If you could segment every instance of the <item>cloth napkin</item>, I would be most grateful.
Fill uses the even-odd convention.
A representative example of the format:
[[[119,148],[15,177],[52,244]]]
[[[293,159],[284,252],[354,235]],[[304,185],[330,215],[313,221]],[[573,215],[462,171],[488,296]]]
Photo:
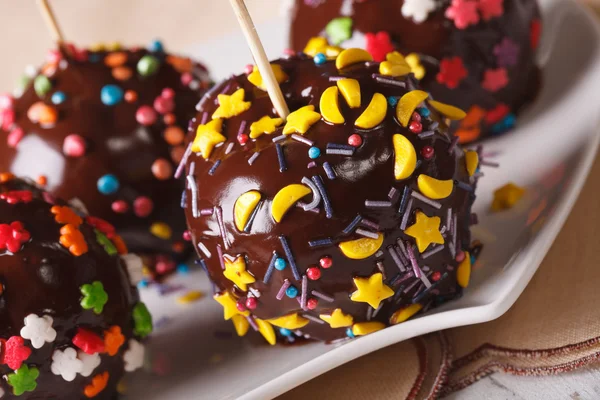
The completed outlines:
[[[487,323],[457,328],[435,333],[397,344],[360,358],[327,373],[283,395],[282,399],[326,398],[331,399],[436,399],[460,390],[491,374],[502,373],[526,376],[541,376],[565,373],[580,368],[600,368],[600,291],[597,284],[600,280],[600,255],[597,246],[600,240],[600,209],[596,195],[600,190],[600,157],[595,163],[589,178],[570,216],[533,279],[513,307],[499,319]]]

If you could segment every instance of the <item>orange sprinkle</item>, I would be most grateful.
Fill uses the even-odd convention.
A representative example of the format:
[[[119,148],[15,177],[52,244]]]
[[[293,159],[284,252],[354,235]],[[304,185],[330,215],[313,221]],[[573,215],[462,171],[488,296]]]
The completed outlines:
[[[0,183],[5,183],[15,178],[15,175],[11,173],[7,172],[2,172],[4,173],[0,173]]]
[[[184,251],[185,247],[184,243],[180,242],[174,242],[172,245],[172,250],[176,253],[181,253]]]
[[[131,68],[123,66],[119,66],[121,67],[116,67],[112,69],[112,75],[116,80],[123,81],[130,79],[133,74]]]
[[[122,238],[118,235],[114,235],[111,240],[115,246],[119,254],[126,254],[128,253],[128,249],[125,243]]]
[[[461,122],[461,128],[467,128],[473,127],[477,125],[482,121],[486,114],[486,110],[476,105],[471,107],[467,113],[467,115]]]
[[[47,184],[47,177],[44,175],[40,175],[37,180],[38,185],[42,186],[46,186]]]
[[[171,156],[171,158],[175,164],[178,164],[181,160],[182,159],[185,152],[185,147],[181,145],[172,148],[170,152]]]
[[[176,120],[176,116],[172,113],[169,113],[164,115],[163,120],[166,125],[171,125],[175,124]]]
[[[180,127],[176,126],[170,126],[166,128],[164,132],[164,136],[165,140],[168,144],[173,146],[181,144],[184,140],[185,135],[183,131]]]
[[[84,388],[84,393],[86,397],[91,398],[95,397],[103,391],[106,387],[108,382],[109,376],[109,372],[104,372],[97,375],[92,378],[92,382]]]
[[[121,331],[121,328],[118,326],[112,326],[108,330],[104,332],[104,336],[105,350],[110,356],[115,356],[118,352],[119,348],[124,344],[125,338]]]
[[[126,102],[131,103],[135,102],[137,100],[138,96],[136,92],[132,90],[127,90],[124,95],[124,98]]]
[[[171,65],[180,73],[191,72],[193,65],[192,61],[188,58],[184,58],[171,55],[167,57],[166,61]]]
[[[68,224],[63,226],[60,230],[61,235],[59,240],[62,245],[69,250],[72,254],[76,256],[80,256],[88,252],[88,247],[83,234],[79,231],[77,227],[71,224]]]
[[[126,63],[127,59],[127,54],[124,52],[115,52],[107,55],[104,60],[105,65],[112,68],[121,66]]]
[[[28,110],[27,115],[30,120],[34,123],[39,123],[43,125],[49,125],[53,124],[57,121],[58,117],[58,112],[54,107],[47,105],[42,102],[35,102]]]
[[[55,215],[55,221],[61,224],[70,224],[76,227],[82,224],[83,221],[81,217],[76,214],[70,207],[66,206],[60,206],[56,205],[51,208],[51,213]]]
[[[467,129],[469,128],[458,129],[455,134],[459,139],[459,143],[462,144],[471,142],[475,140],[479,137],[481,133],[481,129],[478,127],[473,127],[475,128]]]

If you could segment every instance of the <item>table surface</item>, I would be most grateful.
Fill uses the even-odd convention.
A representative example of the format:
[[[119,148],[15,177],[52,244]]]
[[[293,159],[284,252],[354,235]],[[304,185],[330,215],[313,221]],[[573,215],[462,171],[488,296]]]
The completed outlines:
[[[125,44],[144,44],[155,38],[162,38],[170,51],[181,51],[195,43],[237,30],[235,19],[226,0],[127,0],[54,0],[53,5],[67,39],[82,45],[104,42],[121,41]],[[0,92],[10,91],[27,64],[38,65],[46,51],[52,44],[34,1],[0,0],[0,53],[4,63],[0,77]],[[600,370],[585,370],[569,374],[551,377],[518,377],[495,374],[448,398],[452,400],[489,399],[537,399],[552,400],[557,399],[590,400],[600,398]],[[247,4],[257,24],[278,14],[281,4],[289,0],[247,0]],[[600,188],[600,182],[596,179],[600,174],[600,160],[597,160],[587,184]],[[596,246],[596,242],[591,236],[584,246]],[[586,0],[587,2],[600,4],[600,0]],[[592,199],[580,199],[580,201],[595,201]]]

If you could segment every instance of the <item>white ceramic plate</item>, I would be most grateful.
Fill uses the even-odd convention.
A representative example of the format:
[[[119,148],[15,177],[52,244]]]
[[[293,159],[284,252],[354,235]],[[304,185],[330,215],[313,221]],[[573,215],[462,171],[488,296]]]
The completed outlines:
[[[231,323],[223,321],[221,308],[209,298],[187,305],[178,304],[176,300],[185,290],[160,296],[156,286],[142,290],[142,295],[159,323],[148,345],[148,361],[145,369],[131,376],[127,399],[265,399],[274,397],[320,374],[363,355],[415,336],[442,329],[492,320],[506,312],[526,287],[565,221],[578,196],[595,157],[599,141],[597,129],[600,106],[596,97],[600,89],[600,33],[593,17],[570,0],[541,0],[546,21],[544,38],[545,84],[539,99],[521,119],[519,128],[512,133],[485,143],[485,153],[496,153],[501,169],[484,168],[485,177],[481,180],[475,207],[481,222],[474,230],[474,237],[481,239],[485,247],[474,269],[472,282],[462,298],[405,323],[339,345],[309,344],[289,348],[258,346],[234,336]],[[207,60],[215,60],[209,65],[222,77],[239,70],[251,60],[240,34],[201,45],[193,51]],[[515,208],[499,214],[488,214],[493,190],[510,181],[527,188],[527,194]],[[259,27],[273,58],[282,48],[285,26],[281,21]],[[210,285],[201,271],[185,276],[175,276],[167,285],[184,285],[187,290],[198,289],[210,294]]]

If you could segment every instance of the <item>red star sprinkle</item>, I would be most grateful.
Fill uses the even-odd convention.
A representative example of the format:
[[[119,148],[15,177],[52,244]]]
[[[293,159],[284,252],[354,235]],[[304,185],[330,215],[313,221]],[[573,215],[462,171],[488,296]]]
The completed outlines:
[[[102,338],[96,334],[88,330],[82,328],[78,328],[78,333],[72,338],[72,343],[87,354],[102,353],[105,349],[105,344]]]
[[[530,31],[530,41],[532,49],[537,49],[539,45],[539,41],[541,36],[541,33],[542,25],[540,20],[537,19],[531,22]]]
[[[454,21],[455,26],[459,29],[466,29],[470,25],[476,25],[480,19],[478,11],[478,3],[474,0],[452,0],[451,5],[446,9],[445,16],[449,19]]]
[[[454,57],[443,59],[440,63],[440,70],[436,77],[438,82],[447,86],[448,88],[453,89],[457,88],[462,80],[467,77],[468,73],[460,57]]]
[[[491,125],[495,124],[499,122],[510,112],[510,108],[505,104],[498,104],[495,108],[487,112],[485,118],[487,124]]]
[[[24,339],[19,336],[14,336],[5,341],[0,339],[0,343],[2,343],[4,350],[4,354],[1,360],[0,360],[2,364],[6,364],[9,368],[15,371],[19,369],[24,361],[28,359],[31,354],[32,350],[24,345]]]
[[[500,90],[506,86],[509,81],[507,71],[505,68],[500,68],[498,69],[489,69],[485,71],[484,75],[484,79],[482,83],[482,87],[487,90],[491,92],[496,92]]]
[[[484,20],[488,21],[493,18],[497,17],[501,17],[504,13],[504,8],[503,6],[504,0],[479,0],[479,9],[481,13]]]
[[[103,233],[107,238],[112,239],[115,235],[116,230],[113,225],[106,221],[100,218],[90,216],[86,217],[86,222],[91,225],[96,229]]]
[[[24,203],[28,203],[32,200],[33,196],[31,191],[11,191],[0,194],[0,199],[5,201],[10,204],[16,204],[21,202]]]
[[[0,250],[8,250],[13,253],[19,251],[22,245],[28,241],[31,237],[29,232],[25,230],[23,225],[20,221],[16,221],[9,224],[0,224]]]
[[[368,33],[365,35],[366,39],[366,49],[373,57],[375,61],[380,62],[385,61],[386,55],[394,50],[394,47],[392,43],[389,34],[386,32],[382,31],[375,34],[373,33]]]

